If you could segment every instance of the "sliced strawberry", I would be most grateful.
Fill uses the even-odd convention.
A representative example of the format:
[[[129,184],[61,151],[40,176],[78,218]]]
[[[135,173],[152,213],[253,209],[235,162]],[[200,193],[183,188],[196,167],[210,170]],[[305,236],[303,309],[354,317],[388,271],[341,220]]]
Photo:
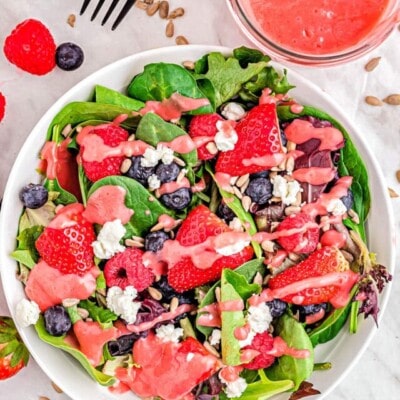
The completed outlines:
[[[8,60],[23,70],[36,75],[44,75],[51,71],[56,65],[55,60],[56,46],[53,38],[47,27],[39,21],[34,19],[27,19],[16,26],[9,36],[6,39],[4,43],[4,53]]]
[[[311,254],[308,258],[296,265],[271,278],[268,282],[269,288],[273,290],[282,288],[286,286],[305,279],[317,277],[325,275],[329,273],[338,272],[349,270],[349,264],[339,250],[335,247],[324,247]],[[317,304],[329,301],[337,292],[340,288],[334,285],[313,289],[312,288],[303,290],[295,294],[286,296],[281,299],[292,304],[295,297],[296,299],[296,304],[304,305]],[[304,298],[299,304],[299,298]]]
[[[181,292],[188,290],[215,280],[219,278],[223,268],[227,268],[234,269],[245,262],[252,258],[253,252],[251,246],[247,246],[241,251],[235,254],[228,256],[222,256],[213,263],[211,267],[203,269],[197,268],[193,263],[190,257],[186,256],[169,268],[168,275],[168,282],[176,291]],[[184,246],[193,246],[202,243],[208,238],[230,230],[230,228],[204,205],[199,205],[191,212],[181,226],[176,237],[180,244]]]
[[[107,287],[117,286],[124,290],[128,286],[134,286],[137,291],[140,292],[150,286],[154,280],[154,275],[151,269],[144,267],[142,259],[143,255],[143,251],[138,248],[131,248],[127,248],[124,252],[115,254],[110,260],[107,261],[104,271]]]
[[[192,119],[189,126],[189,134],[192,138],[209,136],[207,137],[214,137],[218,131],[216,125],[218,121],[222,121],[223,119],[219,114],[213,113],[215,114],[207,114],[195,116]],[[211,153],[206,149],[207,143],[197,148],[198,158],[202,160],[207,160],[211,159],[216,155]]]
[[[283,153],[280,133],[279,122],[277,116],[275,104],[262,104],[251,109],[245,117],[237,124],[235,129],[238,136],[238,141],[232,151],[223,152],[219,153],[218,159],[216,165],[216,172],[226,173],[232,176],[240,176],[249,173],[253,173],[268,169],[274,165],[263,165],[266,163],[255,163],[250,161],[249,165],[244,165],[243,160],[250,160],[274,155],[279,153]]]
[[[62,208],[49,225],[44,230],[36,242],[36,247],[43,260],[50,266],[59,270],[65,274],[75,274],[82,276],[94,267],[94,253],[91,245],[95,238],[95,233],[92,225],[82,216],[83,206],[79,204],[72,204]]]
[[[272,335],[268,332],[256,334],[252,341],[250,345],[244,347],[243,350],[257,350],[260,354],[256,356],[253,360],[243,365],[247,369],[255,370],[267,368],[273,364],[276,358],[268,353],[272,350],[274,342]]]
[[[119,156],[108,157],[101,161],[85,161],[82,157],[82,165],[86,175],[90,181],[94,182],[107,176],[116,175],[121,175],[120,168],[125,157]],[[95,134],[101,137],[105,145],[112,147],[117,147],[122,142],[128,140],[129,133],[119,125],[111,124],[103,124],[98,126],[94,126],[90,133]],[[80,153],[82,155],[85,146],[81,146]]]
[[[5,113],[6,104],[6,100],[3,94],[0,91],[0,123],[3,120]]]
[[[284,219],[278,226],[276,230],[278,232],[289,232],[292,230],[299,230],[300,232],[279,237],[278,242],[287,252],[305,253],[303,254],[309,253],[315,250],[319,241],[319,227],[309,215],[304,213],[300,213],[298,214],[293,214]]]
[[[13,321],[8,317],[0,317],[0,380],[8,379],[16,374],[27,364],[29,357],[28,351],[19,336]]]

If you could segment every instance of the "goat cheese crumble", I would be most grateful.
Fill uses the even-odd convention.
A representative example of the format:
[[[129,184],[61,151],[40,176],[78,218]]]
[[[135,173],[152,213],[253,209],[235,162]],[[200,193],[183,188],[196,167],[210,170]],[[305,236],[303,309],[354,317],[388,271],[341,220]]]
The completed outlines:
[[[238,140],[238,135],[229,121],[217,121],[216,126],[218,131],[214,138],[215,145],[219,151],[226,152],[234,149],[235,145]]]
[[[39,318],[40,314],[40,309],[37,303],[24,298],[20,300],[16,307],[16,315],[15,319],[17,324],[18,325],[23,328],[36,324]]]
[[[221,330],[219,329],[213,329],[213,330],[209,338],[209,343],[213,346],[219,345],[219,344],[221,340]]]
[[[335,200],[330,201],[328,207],[327,206],[327,211],[332,213],[335,216],[339,216],[345,214],[347,211],[347,209],[343,202],[339,199],[333,199]]]
[[[108,289],[107,296],[106,300],[108,308],[123,319],[129,324],[134,323],[136,320],[138,312],[141,306],[140,302],[134,300],[137,296],[137,290],[132,286],[127,286],[124,290],[117,286],[114,286]]]
[[[236,121],[241,119],[245,116],[246,112],[242,105],[238,104],[240,103],[231,102],[225,105],[222,110],[221,113],[226,119]]]
[[[295,181],[288,181],[283,177],[279,175],[273,178],[273,196],[278,197],[282,199],[283,204],[287,205],[291,205],[296,202],[297,193],[301,192],[301,187],[298,181],[294,180]]]
[[[93,246],[95,256],[101,259],[109,259],[117,253],[125,251],[125,247],[119,243],[125,234],[126,230],[122,223],[120,219],[115,220],[106,222],[100,231],[97,237],[97,240],[92,243],[92,248]]]
[[[183,336],[183,329],[181,328],[177,328],[172,324],[166,324],[168,325],[163,325],[156,329],[156,336],[162,340],[164,342],[168,342],[170,341],[174,343],[178,343],[179,341]]]
[[[161,182],[157,175],[153,174],[148,178],[148,185],[150,190],[155,190],[161,187]]]
[[[247,387],[247,383],[245,379],[241,377],[239,377],[235,380],[233,381],[229,381],[225,380],[219,373],[219,377],[222,383],[226,385],[224,389],[225,393],[228,398],[233,398],[240,397]]]

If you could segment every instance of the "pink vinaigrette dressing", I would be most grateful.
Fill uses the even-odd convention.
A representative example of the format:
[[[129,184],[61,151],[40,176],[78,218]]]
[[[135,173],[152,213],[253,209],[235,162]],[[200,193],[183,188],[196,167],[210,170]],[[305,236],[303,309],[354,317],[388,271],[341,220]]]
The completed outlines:
[[[254,27],[271,42],[290,51],[312,55],[324,55],[343,51],[362,42],[379,23],[389,4],[389,0],[297,0],[250,0],[247,2],[243,1],[243,6],[250,18]]]

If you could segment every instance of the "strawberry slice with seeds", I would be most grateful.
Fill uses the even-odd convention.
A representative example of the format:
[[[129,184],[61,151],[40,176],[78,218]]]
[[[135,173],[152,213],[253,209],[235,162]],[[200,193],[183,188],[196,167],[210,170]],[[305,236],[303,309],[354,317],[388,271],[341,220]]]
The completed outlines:
[[[223,119],[219,114],[213,113],[215,114],[207,114],[195,116],[192,119],[189,126],[189,134],[192,138],[201,137],[210,137],[214,138],[218,131],[216,125],[218,121],[222,121]],[[198,158],[201,160],[208,160],[213,158],[216,154],[211,154],[207,148],[206,149],[207,144],[204,144],[197,148]]]
[[[253,257],[253,251],[251,246],[246,246],[243,250],[233,255],[219,257],[209,268],[201,269],[196,267],[189,256],[183,256],[179,261],[169,268],[168,275],[168,282],[176,291],[182,292],[213,281],[219,279],[221,273],[223,268],[227,268],[234,269]],[[204,205],[200,205],[191,211],[186,219],[182,224],[177,234],[176,238],[182,246],[194,246],[204,242],[208,238],[222,233],[231,231],[227,225]]]
[[[94,255],[92,243],[95,239],[95,233],[92,225],[82,216],[83,208],[82,204],[75,203],[62,208],[48,226],[44,230],[36,242],[36,247],[43,260],[50,266],[59,270],[65,274],[75,274],[82,276],[94,267]]]
[[[283,288],[288,285],[310,278],[313,278],[336,272],[343,272],[349,270],[349,265],[341,252],[335,247],[324,247],[315,251],[306,259],[294,266],[271,278],[268,282],[269,288],[273,290]],[[327,302],[337,293],[340,288],[336,286],[333,285],[320,288],[311,288],[302,290],[297,293],[286,296],[281,299],[292,304],[295,297],[297,305],[306,305],[317,304]],[[297,301],[302,298],[301,302]]]
[[[85,146],[82,145],[80,149],[80,153],[82,161],[82,165],[86,175],[90,181],[94,182],[108,176],[117,175],[121,175],[120,169],[124,158],[123,156],[117,156],[107,157],[100,161],[86,161],[83,156]],[[111,124],[105,124],[94,126],[90,133],[98,135],[103,140],[104,144],[110,147],[117,147],[122,142],[128,140],[129,133],[119,125]]]
[[[240,176],[249,173],[253,173],[268,169],[282,161],[283,154],[279,124],[276,111],[276,105],[272,103],[259,105],[250,110],[244,118],[237,124],[235,129],[238,136],[238,141],[233,150],[225,152],[220,152],[218,158],[216,165],[216,172],[226,173],[232,176]],[[277,159],[275,155],[281,155]]]

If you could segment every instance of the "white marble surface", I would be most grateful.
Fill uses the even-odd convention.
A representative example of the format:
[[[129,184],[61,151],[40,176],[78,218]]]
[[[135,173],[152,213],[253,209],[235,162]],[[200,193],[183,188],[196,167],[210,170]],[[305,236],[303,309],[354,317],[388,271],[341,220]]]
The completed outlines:
[[[109,27],[101,27],[99,22],[89,22],[89,15],[78,17],[74,29],[65,22],[70,13],[78,14],[82,0],[0,0],[0,42],[3,43],[5,37],[16,24],[27,18],[36,18],[42,21],[49,27],[57,42],[74,41],[84,49],[86,58],[84,63],[77,71],[67,73],[56,69],[47,75],[37,77],[21,71],[9,64],[1,52],[0,57],[0,90],[7,98],[6,117],[0,125],[0,148],[2,152],[0,159],[0,194],[3,192],[12,163],[27,135],[48,107],[67,90],[82,79],[99,68],[125,56],[147,49],[174,44],[174,40],[164,37],[165,22],[156,17],[150,18],[141,10],[135,8],[117,30],[111,33]],[[400,169],[400,107],[387,106],[373,108],[364,104],[364,95],[372,94],[382,98],[391,93],[400,93],[400,54],[399,50],[400,32],[396,29],[385,43],[368,56],[344,66],[322,69],[294,68],[313,81],[335,98],[350,118],[354,120],[366,137],[382,168],[388,185],[400,193],[400,186],[395,176],[395,171]],[[392,291],[392,296],[377,333],[359,362],[329,396],[329,400],[397,400],[400,395],[400,314],[397,300],[400,296],[400,279],[395,275]],[[235,25],[223,0],[170,0],[172,7],[185,6],[186,16],[176,21],[176,34],[184,34],[191,43],[224,45],[233,47],[249,43]],[[0,384],[0,399],[17,400],[37,400],[41,395],[53,400],[68,400],[67,395],[55,393],[48,379],[32,359],[28,367],[15,377]],[[367,74],[362,67],[371,56],[381,56],[382,60],[378,68]],[[395,210],[397,231],[400,231],[400,199],[392,199]],[[0,288],[0,315],[9,314],[4,297]]]

